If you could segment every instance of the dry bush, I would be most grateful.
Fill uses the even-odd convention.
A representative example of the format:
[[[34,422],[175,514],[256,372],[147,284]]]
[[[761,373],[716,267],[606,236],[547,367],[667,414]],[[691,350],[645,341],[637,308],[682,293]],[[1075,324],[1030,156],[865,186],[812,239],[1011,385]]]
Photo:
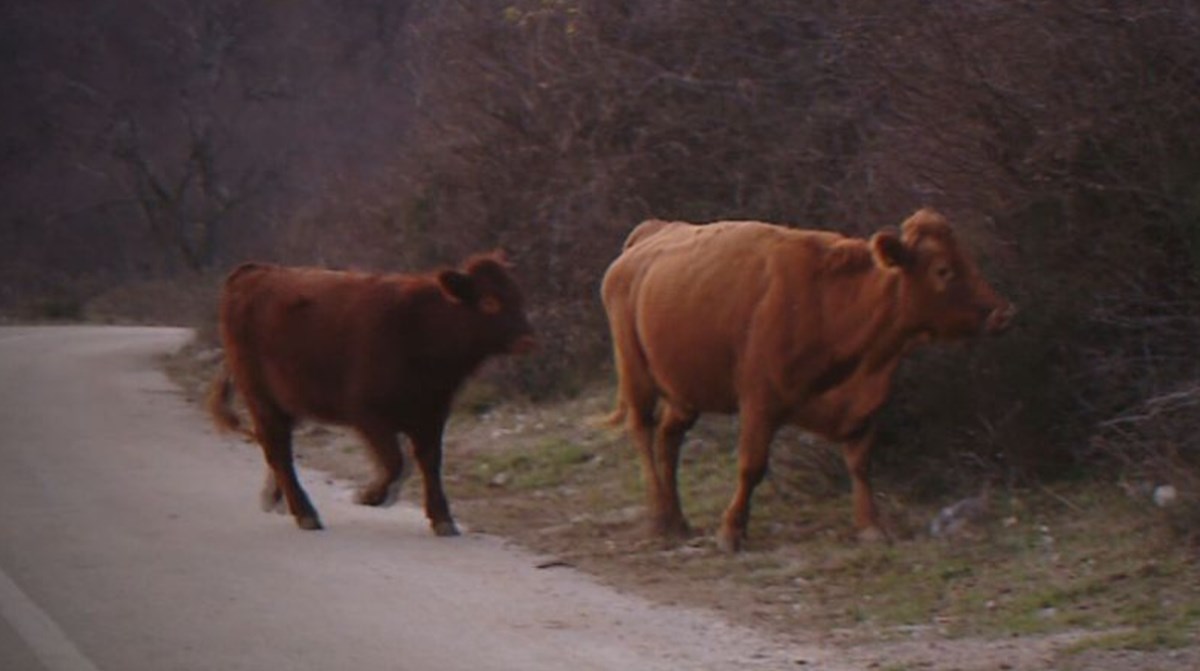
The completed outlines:
[[[526,272],[538,328],[547,335],[545,350],[525,368],[524,380],[539,390],[553,389],[564,379],[568,390],[603,367],[608,357],[606,330],[597,295],[600,276],[619,250],[624,236],[641,220],[651,216],[688,219],[755,218],[813,224],[824,219],[842,163],[857,142],[853,121],[831,102],[840,94],[824,63],[823,45],[816,13],[774,2],[496,2],[428,5],[420,15],[421,35],[414,48],[419,117],[405,166],[404,194],[419,203],[420,222],[405,226],[414,240],[432,236],[460,247],[505,246]]]
[[[996,478],[1072,473],[1103,456],[1082,447],[1098,422],[1166,392],[1200,372],[1190,350],[1200,332],[1197,237],[1200,232],[1200,97],[1195,96],[1200,60],[1200,15],[1192,2],[1172,2],[1146,8],[1083,0],[1069,3],[844,3],[837,21],[850,75],[875,109],[869,139],[853,160],[841,189],[843,201],[865,211],[918,195],[957,214],[999,288],[1023,308],[1015,331],[970,353],[926,353],[906,366],[888,428],[900,449],[892,455],[897,464],[942,463],[930,480]]]
[[[318,204],[268,225],[281,258],[397,270],[451,263],[478,249],[503,246],[517,263],[544,346],[539,354],[492,373],[537,398],[575,390],[608,371],[607,331],[596,293],[600,277],[630,229],[645,216],[692,219],[755,218],[862,234],[899,221],[918,205],[933,205],[950,213],[996,286],[1023,308],[1015,329],[1001,338],[967,347],[925,350],[903,366],[894,401],[884,414],[881,462],[921,491],[976,488],[979,479],[1004,482],[1077,472],[1100,456],[1084,447],[1097,425],[1200,376],[1192,345],[1200,334],[1200,85],[1200,12],[1184,0],[1144,8],[1091,0],[1057,3],[856,1],[805,5],[769,0],[732,4],[720,1],[491,0],[469,3],[417,2],[410,7],[403,82],[412,89],[414,116],[395,159],[373,171],[330,182]]]
[[[647,215],[691,219],[756,218],[862,234],[898,221],[916,206],[931,204],[950,212],[999,289],[1023,307],[1017,328],[1002,338],[968,348],[926,351],[904,367],[895,401],[885,413],[883,462],[907,471],[919,490],[1071,472],[1096,456],[1079,448],[1097,423],[1200,373],[1188,351],[1200,329],[1200,292],[1196,270],[1200,240],[1200,100],[1195,96],[1200,60],[1200,21],[1193,5],[1179,0],[1145,9],[1092,0],[1050,4],[988,2],[896,3],[874,0],[806,5],[781,2],[539,2],[417,3],[411,70],[418,114],[406,155],[394,165],[397,195],[385,201],[390,239],[401,254],[448,257],[497,244],[510,250],[521,267],[546,348],[514,374],[519,385],[543,395],[607,370],[606,330],[596,295],[599,279],[629,229]]]
[[[1117,460],[1120,466],[1119,476],[1130,494],[1148,504],[1153,501],[1164,508],[1168,525],[1180,536],[1192,543],[1200,542],[1200,448],[1194,438],[1200,430],[1200,381],[1191,380],[1168,392],[1146,399],[1119,415],[1102,422],[1091,442],[1091,448],[1102,458]],[[1176,497],[1172,500],[1159,498],[1166,488],[1171,488]]]
[[[418,0],[394,11],[322,4],[318,22],[287,14],[313,50],[274,78],[273,59],[252,57],[285,48],[271,9],[254,9],[222,85],[187,109],[221,124],[190,126],[191,153],[160,183],[212,189],[215,205],[258,182],[234,179],[279,167],[278,182],[251,207],[223,210],[213,268],[247,258],[387,270],[419,270],[452,263],[481,248],[504,247],[517,264],[543,344],[539,354],[491,370],[501,386],[539,397],[571,392],[609,373],[607,331],[597,295],[599,280],[629,230],[644,218],[753,218],[861,234],[896,223],[918,206],[931,205],[950,213],[997,288],[1023,309],[1011,333],[973,346],[925,350],[903,366],[894,400],[883,416],[880,461],[919,491],[976,488],[976,482],[1073,473],[1105,459],[1126,463],[1108,424],[1200,378],[1194,345],[1200,335],[1200,14],[1191,0],[1170,0],[1147,7],[1101,0],[1019,3],[986,0],[817,2],[694,0],[481,0],[471,3]],[[156,277],[181,264],[133,253],[109,264],[132,277]],[[239,98],[245,80],[296,82],[295,98]],[[1140,429],[1122,438],[1168,458],[1170,441]],[[296,128],[312,131],[298,165],[270,148],[288,146]],[[1098,426],[1114,454],[1087,447]],[[54,255],[21,254],[27,268],[43,267]],[[202,75],[186,49],[176,70]],[[49,234],[56,248],[87,237]],[[0,230],[0,240],[15,249],[24,237]],[[1185,424],[1172,421],[1160,430],[1184,436]],[[326,70],[311,65],[324,57],[341,63]],[[106,300],[133,309],[134,297]]]
[[[841,446],[818,438],[810,434],[788,427],[779,432],[772,445],[769,484],[782,499],[796,506],[825,500],[842,495],[849,490],[850,482],[844,463]]]
[[[192,325],[198,329],[201,338],[215,341],[216,301],[220,278],[210,274],[187,279],[155,280],[124,284],[101,293],[87,301],[83,316],[90,321],[106,323],[122,323]]]

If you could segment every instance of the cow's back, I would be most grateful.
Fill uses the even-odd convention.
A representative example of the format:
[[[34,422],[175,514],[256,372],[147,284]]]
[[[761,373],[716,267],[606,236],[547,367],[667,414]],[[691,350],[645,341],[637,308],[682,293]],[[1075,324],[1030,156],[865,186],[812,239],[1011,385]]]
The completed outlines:
[[[799,231],[757,222],[719,222],[705,225],[671,223],[627,248],[606,273],[603,290],[607,311],[630,323],[629,331],[642,361],[662,392],[680,404],[700,410],[731,412],[738,406],[737,375],[747,357],[762,356],[754,349],[770,346],[778,310],[772,303],[795,299],[795,289],[820,263],[827,250],[840,235]]]
[[[378,276],[349,272],[256,265],[236,269],[226,282],[221,305],[222,336],[228,360],[240,388],[291,415],[337,422],[348,422],[351,409],[373,390],[368,388],[380,381],[380,372],[396,366],[389,360],[402,345],[401,333],[383,328],[383,321],[399,307],[394,302],[406,294]],[[394,342],[380,342],[389,334]]]
[[[355,321],[360,320],[365,310],[363,287],[369,280],[361,274],[305,268],[289,268],[256,264],[239,268],[232,273],[226,283],[221,304],[224,337],[237,348],[252,348],[257,358],[275,359],[285,352],[291,355],[322,352],[335,354],[346,345],[344,341]]]

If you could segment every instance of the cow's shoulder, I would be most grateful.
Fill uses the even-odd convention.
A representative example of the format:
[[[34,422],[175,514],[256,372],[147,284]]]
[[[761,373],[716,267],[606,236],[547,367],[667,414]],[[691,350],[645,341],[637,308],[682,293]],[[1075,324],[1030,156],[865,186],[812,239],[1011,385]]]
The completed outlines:
[[[405,330],[426,326],[443,318],[446,313],[457,309],[461,306],[449,298],[434,274],[409,274],[393,273],[376,276],[362,283],[357,298],[359,311],[383,319],[396,322]]]
[[[836,231],[819,229],[808,229],[774,226],[778,230],[772,243],[772,256],[782,260],[785,267],[801,266],[819,275],[845,276],[864,275],[873,271],[877,266],[869,240],[848,236]]]
[[[825,247],[823,256],[824,264],[824,270],[833,275],[851,275],[864,274],[874,269],[876,265],[869,242],[863,239],[839,236],[835,239],[831,239]]]
[[[369,283],[373,287],[378,288],[380,296],[385,296],[389,302],[398,302],[409,304],[418,301],[427,301],[445,297],[435,274],[417,274],[391,273],[373,277]]]
[[[245,262],[238,265],[227,274],[225,278],[225,285],[230,286],[246,281],[251,278],[275,271],[280,267],[273,264],[258,262]]]
[[[797,269],[828,272],[850,272],[866,269],[871,263],[871,251],[866,241],[849,237],[833,231],[797,228],[787,225],[748,220],[715,222],[708,226],[712,246],[728,250],[733,254],[751,254],[763,258],[771,267],[790,274]]]

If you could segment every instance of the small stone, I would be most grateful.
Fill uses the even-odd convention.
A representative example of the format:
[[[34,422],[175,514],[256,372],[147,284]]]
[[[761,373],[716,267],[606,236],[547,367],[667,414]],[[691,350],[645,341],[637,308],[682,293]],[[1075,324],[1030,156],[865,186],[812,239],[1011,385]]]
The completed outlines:
[[[1153,499],[1156,505],[1161,508],[1165,508],[1172,505],[1177,502],[1178,494],[1176,488],[1171,485],[1161,485],[1154,489],[1153,495]]]

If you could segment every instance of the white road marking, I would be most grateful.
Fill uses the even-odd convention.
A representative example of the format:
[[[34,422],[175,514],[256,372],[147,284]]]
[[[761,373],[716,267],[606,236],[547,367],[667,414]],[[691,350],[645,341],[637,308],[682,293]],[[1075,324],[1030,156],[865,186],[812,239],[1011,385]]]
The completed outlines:
[[[54,621],[11,580],[7,574],[0,570],[0,617],[8,622],[48,671],[99,671],[97,667],[81,652]]]

